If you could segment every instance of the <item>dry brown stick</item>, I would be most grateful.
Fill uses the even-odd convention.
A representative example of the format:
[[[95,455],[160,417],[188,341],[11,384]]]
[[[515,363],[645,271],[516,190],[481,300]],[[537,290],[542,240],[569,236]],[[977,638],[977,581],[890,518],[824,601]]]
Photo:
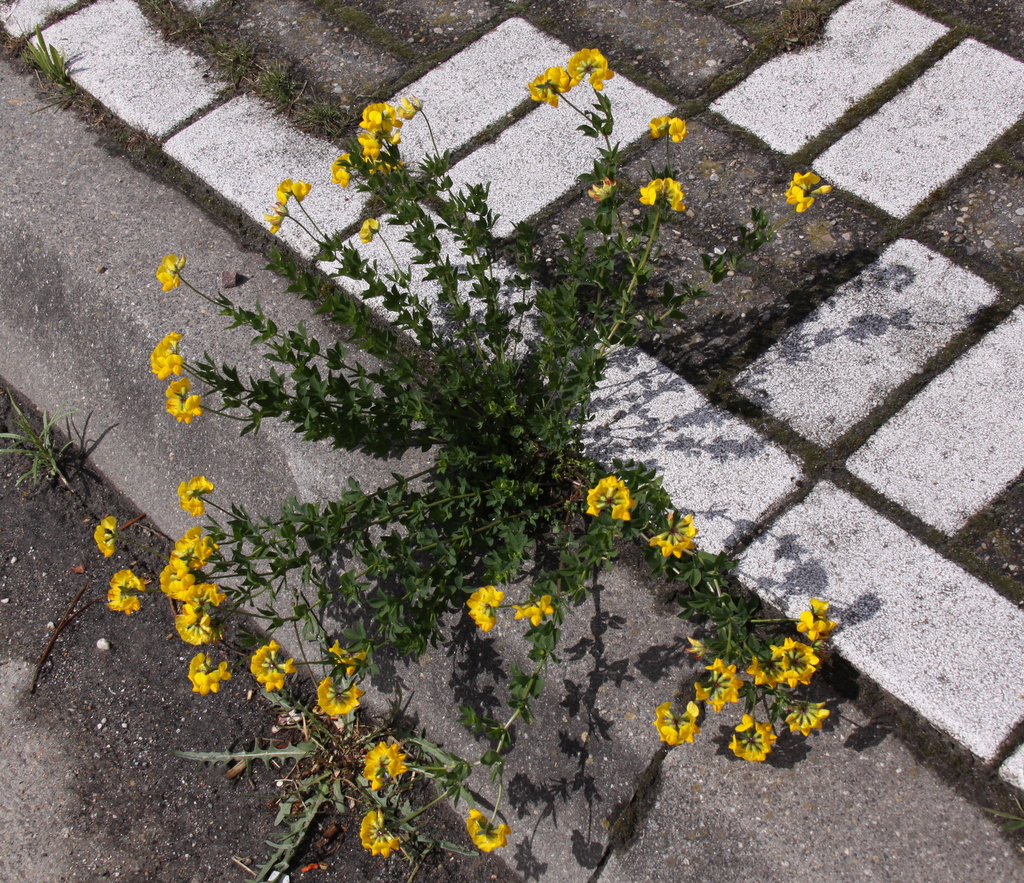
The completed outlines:
[[[37,664],[30,686],[29,693],[34,693],[41,670],[53,647],[57,638],[64,627],[70,623],[78,615],[106,596],[99,596],[78,610],[73,610],[91,582],[87,580],[71,601],[60,622],[57,626]]]

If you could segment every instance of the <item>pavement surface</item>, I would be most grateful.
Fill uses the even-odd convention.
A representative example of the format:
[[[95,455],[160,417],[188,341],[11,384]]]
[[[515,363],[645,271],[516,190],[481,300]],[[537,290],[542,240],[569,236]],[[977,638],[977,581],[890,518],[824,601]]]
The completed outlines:
[[[1016,485],[1024,464],[1024,141],[1024,14],[1016,3],[854,1],[829,5],[822,39],[801,48],[776,40],[783,4],[772,2],[523,3],[418,1],[353,10],[330,5],[235,3],[231,25],[292,62],[341,105],[351,96],[416,94],[427,102],[441,146],[456,151],[455,181],[490,180],[493,204],[506,225],[531,217],[556,230],[579,210],[576,176],[590,165],[569,115],[524,101],[524,83],[582,46],[599,45],[618,72],[607,91],[620,109],[615,134],[638,164],[647,158],[646,121],[667,112],[685,114],[692,134],[680,145],[689,212],[665,247],[670,265],[684,267],[699,247],[783,190],[793,170],[814,169],[837,188],[763,251],[751,276],[732,280],[726,294],[765,329],[760,341],[708,382],[692,382],[640,350],[624,354],[600,389],[589,443],[596,458],[633,457],[658,466],[679,508],[695,512],[706,547],[743,553],[740,578],[779,610],[795,615],[812,595],[830,601],[841,624],[834,645],[856,674],[862,702],[830,694],[833,727],[821,738],[780,750],[763,766],[734,760],[716,737],[664,754],[650,725],[651,710],[697,673],[681,652],[687,632],[636,565],[609,574],[589,622],[577,621],[561,694],[554,688],[511,761],[508,864],[526,879],[589,881],[790,879],[797,871],[827,880],[1020,880],[1024,870],[1018,846],[1000,835],[978,806],[1024,791],[1024,620],[1019,586],[965,551],[963,540]],[[37,27],[71,59],[71,75],[109,117],[90,129],[75,112],[45,109],[25,69],[0,63],[0,165],[8,190],[0,209],[0,375],[40,407],[88,412],[93,463],[170,535],[187,527],[172,490],[184,476],[212,474],[227,497],[269,514],[282,497],[324,498],[355,474],[366,486],[413,467],[304,445],[280,427],[240,440],[212,420],[173,426],[148,369],[148,352],[173,327],[194,348],[256,372],[265,367],[244,336],[225,330],[198,297],[160,290],[152,271],[166,253],[187,254],[192,278],[214,286],[224,270],[242,275],[239,300],[262,303],[280,324],[304,321],[333,336],[264,269],[263,213],[283,177],[314,182],[306,207],[324,224],[353,233],[364,215],[364,196],[328,184],[336,147],[251,93],[239,94],[203,51],[131,0],[62,5],[51,0],[0,2],[0,23],[15,38]],[[486,643],[471,634],[437,658],[383,672],[380,690],[401,682],[428,731],[457,748],[470,742],[452,723],[453,693],[488,692],[487,674],[475,665],[482,651],[518,652],[499,628]],[[777,322],[779,303],[802,298],[806,307]],[[310,247],[285,226],[281,239],[307,257]],[[218,6],[180,8],[216,17]]]

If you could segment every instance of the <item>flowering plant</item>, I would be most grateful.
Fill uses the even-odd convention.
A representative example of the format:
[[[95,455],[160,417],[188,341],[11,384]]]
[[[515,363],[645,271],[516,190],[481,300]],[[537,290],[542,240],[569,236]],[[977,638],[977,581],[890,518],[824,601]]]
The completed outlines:
[[[564,617],[587,598],[593,577],[616,558],[619,542],[641,543],[653,573],[680,581],[686,612],[747,629],[757,607],[726,592],[730,559],[698,550],[693,518],[675,510],[656,473],[635,462],[614,462],[612,475],[584,453],[582,433],[591,416],[590,401],[613,352],[682,318],[685,304],[710,292],[692,280],[650,291],[659,235],[668,217],[686,209],[670,146],[686,137],[685,121],[663,116],[650,121],[651,138],[665,138],[665,161],[639,189],[621,184],[622,151],[610,141],[615,120],[603,85],[614,76],[601,52],[586,48],[528,84],[531,97],[580,115],[582,134],[596,141],[595,166],[579,180],[596,204],[574,235],[566,234],[547,285],[539,285],[538,230],[521,222],[507,241],[498,239],[485,185],[453,186],[449,152],[436,150],[412,169],[401,156],[401,128],[411,120],[430,126],[426,110],[415,97],[366,107],[358,136],[331,166],[332,183],[365,191],[379,211],[357,231],[360,243],[382,242],[392,262],[386,267],[368,259],[354,239],[323,232],[304,206],[310,183],[282,180],[266,218],[272,233],[291,221],[318,244],[316,260],[360,294],[324,287],[317,276],[280,252],[270,265],[348,333],[348,342],[324,346],[304,328],[281,330],[259,308],[243,309],[223,293],[206,297],[237,325],[250,328],[277,368],[262,378],[242,378],[233,366],[186,358],[187,342],[173,331],[152,351],[151,368],[167,387],[167,411],[188,424],[219,402],[216,411],[241,421],[243,434],[276,417],[308,439],[384,457],[418,448],[432,453],[430,468],[371,491],[352,480],[339,499],[318,503],[287,502],[277,520],[258,520],[238,506],[220,506],[211,496],[214,484],[201,475],[181,483],[181,507],[198,517],[211,506],[206,535],[191,531],[176,546],[159,587],[179,604],[178,632],[189,644],[221,643],[232,613],[254,614],[271,637],[287,623],[301,624],[304,638],[319,643],[317,703],[320,715],[350,725],[379,647],[418,657],[444,638],[454,616],[467,615],[486,632],[511,608],[529,647],[530,671],[513,666],[508,675],[508,718],[501,721],[464,706],[461,721],[491,744],[478,760],[499,783],[499,798],[488,817],[473,807],[466,824],[475,846],[486,851],[503,846],[511,831],[498,819],[503,765],[516,720],[527,722],[556,655]],[[368,808],[359,835],[375,855],[407,848],[412,814],[384,797],[407,770],[408,758],[393,743],[381,742],[365,757]],[[247,649],[249,669],[268,691],[282,690],[295,665],[276,642],[239,621],[234,645]],[[702,256],[708,283],[718,283],[746,256],[770,241],[781,222],[756,209],[729,251]],[[730,636],[696,697],[718,709],[740,695]],[[657,731],[670,744],[692,740],[700,710],[691,701],[683,718],[659,706]],[[443,796],[474,800],[465,785],[470,763],[431,767]],[[757,655],[776,686],[813,663],[787,644],[785,666],[773,656]],[[228,673],[203,652],[192,663],[196,690],[214,692]],[[165,291],[188,282],[185,256],[167,255],[156,274]],[[372,611],[370,622],[334,627],[324,612],[340,602]],[[787,196],[798,212],[808,208],[813,175],[795,179]],[[743,756],[756,759],[768,737],[744,719]],[[117,525],[96,530],[101,551],[114,546]],[[748,698],[770,688],[764,679],[741,686]],[[815,713],[804,710],[797,728],[814,727]],[[381,367],[369,367],[352,356],[355,347]],[[587,81],[590,107],[573,91]],[[333,567],[339,548],[351,566]],[[411,249],[411,266],[395,255]],[[426,268],[419,281],[410,266]]]

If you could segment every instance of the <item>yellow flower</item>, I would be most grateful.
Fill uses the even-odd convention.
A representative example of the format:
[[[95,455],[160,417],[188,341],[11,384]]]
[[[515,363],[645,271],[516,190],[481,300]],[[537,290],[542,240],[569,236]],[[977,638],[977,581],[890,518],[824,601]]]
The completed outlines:
[[[815,642],[828,637],[838,623],[827,619],[824,615],[829,607],[828,603],[812,598],[810,602],[811,610],[801,612],[796,630],[805,634],[810,641]]]
[[[554,614],[554,608],[551,602],[552,600],[551,595],[543,595],[541,599],[535,604],[525,606],[513,605],[516,612],[515,619],[529,618],[533,626],[540,626],[543,616]]]
[[[198,584],[194,584],[191,590],[185,600],[191,603],[209,605],[214,607],[218,606],[226,599],[226,595],[220,591],[219,586],[213,583],[205,582]]]
[[[145,590],[145,583],[130,570],[121,570],[111,578],[107,597],[110,610],[120,611],[128,615],[140,609],[141,605],[137,595]]]
[[[339,156],[332,164],[332,182],[339,184],[343,188],[347,188],[350,182],[351,155],[348,152]]]
[[[791,688],[795,688],[798,682],[805,685],[809,684],[820,662],[819,658],[808,645],[787,638],[782,646],[772,645],[771,649],[773,657],[784,670],[779,677],[779,682],[786,682]]]
[[[378,133],[383,136],[387,137],[391,135],[393,129],[400,128],[403,124],[394,107],[387,103],[376,103],[367,106],[364,110],[360,126],[371,133]]]
[[[467,604],[471,617],[482,631],[490,631],[496,623],[496,611],[504,597],[504,593],[493,586],[485,586],[473,593],[468,600]]]
[[[692,701],[687,704],[685,715],[676,716],[671,709],[671,702],[665,702],[656,709],[656,717],[653,723],[659,734],[661,740],[672,746],[677,745],[684,741],[692,743],[695,735],[700,732],[700,728],[695,725],[700,713],[699,707]]]
[[[211,554],[219,548],[217,544],[212,542],[208,536],[202,536],[202,529],[198,526],[189,529],[176,544],[170,555],[172,562],[176,559],[181,560],[189,569],[199,569],[204,567]]]
[[[367,655],[364,650],[354,654],[349,654],[342,649],[339,642],[335,641],[334,645],[329,648],[329,652],[337,659],[338,664],[346,666],[346,674],[349,676],[355,675],[363,662],[365,662]]]
[[[736,732],[729,746],[737,756],[750,761],[761,762],[765,760],[777,738],[770,723],[766,724],[757,723],[750,714],[744,714],[740,725],[736,726]]]
[[[166,400],[166,410],[180,422],[190,424],[195,417],[202,414],[201,399],[199,395],[190,394],[190,381],[186,378],[176,381],[172,381],[165,392]]]
[[[406,756],[401,752],[397,744],[390,745],[382,741],[368,753],[365,759],[363,776],[370,782],[371,790],[379,790],[383,785],[383,776],[386,771],[393,779],[407,771],[405,763]]]
[[[291,179],[285,179],[279,185],[276,192],[276,196],[277,202],[283,206],[287,204],[289,197],[294,197],[298,202],[302,202],[311,190],[311,184],[303,181],[294,181]]]
[[[204,515],[205,505],[202,496],[213,491],[216,487],[205,476],[196,476],[185,482],[181,482],[178,488],[178,493],[180,506],[183,510],[196,517]]]
[[[773,656],[763,667],[760,658],[753,657],[751,665],[746,669],[747,673],[753,676],[755,685],[765,685],[771,688],[777,686],[786,670],[786,665]]]
[[[211,617],[202,604],[186,603],[181,614],[175,618],[175,627],[182,640],[189,644],[198,645],[216,642],[223,633],[223,625]]]
[[[155,347],[151,354],[151,371],[161,380],[167,379],[172,373],[178,375],[182,373],[183,358],[178,354],[178,342],[182,339],[182,335],[172,332],[165,336],[161,342]]]
[[[359,135],[357,139],[362,148],[362,155],[363,159],[373,161],[379,158],[381,151],[381,143],[372,132],[366,132]]]
[[[365,695],[363,691],[353,684],[346,690],[339,692],[333,678],[329,675],[319,683],[317,692],[319,707],[322,712],[333,717],[345,715],[353,711],[359,704],[359,697]]]
[[[365,243],[371,243],[380,227],[379,221],[375,219],[366,219],[362,225],[359,234],[361,240]]]
[[[497,848],[505,847],[507,838],[511,833],[511,829],[504,823],[495,826],[478,810],[474,809],[470,811],[467,821],[467,828],[474,845],[483,852],[490,852]]]
[[[819,703],[797,702],[792,707],[791,713],[786,717],[785,722],[790,725],[791,734],[799,731],[805,737],[809,735],[812,729],[821,729],[823,720],[831,714],[825,707],[825,702]]]
[[[362,846],[371,851],[371,855],[380,855],[387,858],[393,850],[397,850],[400,845],[399,839],[388,832],[384,826],[384,816],[382,810],[371,810],[362,819],[360,830]]]
[[[270,226],[270,232],[274,234],[278,233],[284,219],[289,217],[289,212],[284,202],[278,201],[271,207],[270,212],[263,216]]]
[[[660,547],[664,558],[673,555],[680,559],[683,552],[691,553],[695,546],[693,539],[699,531],[693,524],[693,518],[689,515],[682,518],[678,524],[674,523],[678,513],[668,513],[668,531],[653,537],[648,544],[653,547]]]
[[[99,523],[94,532],[94,536],[98,549],[105,557],[109,557],[114,554],[117,537],[117,520],[115,516],[107,516]]]
[[[611,508],[611,518],[622,520],[631,520],[630,510],[636,505],[636,501],[631,499],[629,490],[622,481],[613,476],[609,476],[599,481],[598,485],[589,491],[587,499],[588,506],[587,513],[596,516],[606,509]]]
[[[398,116],[404,120],[411,120],[423,108],[423,104],[421,100],[414,96],[400,98],[400,106],[397,112]]]
[[[190,572],[184,562],[175,559],[161,572],[161,590],[171,598],[183,602],[192,600],[196,583],[196,576]]]
[[[205,653],[199,653],[191,659],[188,676],[193,685],[193,691],[205,695],[211,692],[217,693],[221,682],[231,679],[231,674],[228,670],[228,663],[222,661],[217,668],[211,668],[211,660]]]
[[[186,264],[186,259],[184,255],[178,256],[169,253],[163,260],[156,272],[156,278],[162,283],[163,289],[166,292],[179,286],[181,280],[180,275]]]
[[[677,143],[684,139],[687,135],[686,123],[682,119],[663,116],[655,118],[650,121],[651,136],[653,140],[668,135],[672,141]]]
[[[815,195],[829,193],[833,189],[831,185],[821,185],[814,190],[810,189],[820,182],[821,178],[812,172],[806,173],[795,173],[789,187],[786,192],[787,202],[795,206],[797,212],[803,212],[813,204]]]
[[[570,58],[567,68],[567,72],[571,80],[571,87],[580,83],[584,78],[589,76],[592,87],[598,91],[602,91],[604,87],[603,81],[611,79],[615,74],[608,69],[608,61],[598,49],[582,49]]]
[[[568,73],[562,67],[552,67],[528,85],[531,97],[534,101],[543,101],[548,103],[553,107],[558,107],[558,95],[570,91],[573,84]]]
[[[276,641],[272,640],[257,650],[251,659],[250,670],[257,680],[269,691],[283,689],[285,681],[285,675],[296,671],[293,658],[283,662],[278,657],[278,653],[281,648]]]
[[[618,183],[607,176],[601,184],[596,184],[590,188],[587,192],[589,196],[599,202],[612,196]]]
[[[711,665],[704,668],[712,673],[708,686],[699,682],[695,684],[696,699],[700,701],[709,701],[716,712],[720,712],[725,704],[739,701],[738,689],[744,682],[736,676],[737,667],[733,665],[726,666],[721,659],[717,658]]]
[[[662,196],[673,211],[682,211],[686,208],[683,202],[684,194],[679,183],[671,178],[653,180],[640,189],[640,203],[653,206]]]

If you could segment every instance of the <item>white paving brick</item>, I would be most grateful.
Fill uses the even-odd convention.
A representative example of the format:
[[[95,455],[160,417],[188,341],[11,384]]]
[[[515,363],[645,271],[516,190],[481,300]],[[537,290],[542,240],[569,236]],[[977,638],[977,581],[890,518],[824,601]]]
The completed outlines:
[[[593,396],[594,419],[586,429],[587,453],[595,459],[610,465],[613,458],[632,459],[658,469],[664,477],[664,486],[679,509],[694,512],[702,547],[717,552],[741,535],[792,491],[801,473],[797,464],[783,451],[760,436],[740,420],[707,402],[697,390],[669,369],[637,349],[627,349],[612,356],[605,379]]]
[[[15,0],[10,3],[0,2],[0,24],[11,34],[15,36],[27,36],[33,32],[37,26],[41,26],[52,13],[64,11],[76,4],[77,0]]]
[[[494,232],[500,236],[511,234],[514,224],[526,219],[574,187],[579,187],[578,175],[591,170],[596,153],[595,141],[575,130],[584,120],[563,102],[556,109],[544,103],[504,132],[494,141],[473,152],[452,169],[451,176],[455,185],[490,183],[490,206],[501,216]],[[612,102],[615,126],[611,141],[625,146],[649,132],[649,119],[670,113],[671,105],[617,74],[605,84],[605,91]],[[569,94],[575,103],[592,104],[590,86],[584,83]],[[523,84],[544,71],[525,73]]]
[[[783,338],[736,379],[739,390],[774,415],[786,421],[806,437],[822,445],[831,444],[862,419],[967,324],[972,315],[998,298],[998,291],[973,274],[912,240],[897,240],[884,251],[879,260],[841,288],[812,315]]]
[[[825,481],[748,548],[741,563],[740,578],[787,615],[796,616],[814,596],[833,604],[830,615],[840,623],[833,637],[838,651],[859,670],[988,762],[1024,714],[1024,614],[1015,605],[842,490]]]
[[[934,380],[848,460],[848,469],[929,523],[951,534],[958,530],[968,518],[1001,492],[1024,468],[1024,306]]]
[[[181,131],[165,143],[166,152],[262,225],[266,225],[264,215],[274,203],[277,186],[284,179],[305,180],[314,186],[303,205],[325,232],[333,232],[357,221],[368,197],[351,186],[345,190],[331,182],[331,164],[341,152],[329,143],[301,133],[263,104],[248,96],[241,96],[218,108]],[[304,254],[312,255],[314,250],[310,239],[287,219],[280,229],[280,238]],[[294,215],[305,221],[301,212],[292,201]]]
[[[1001,765],[999,771],[1000,777],[1005,781],[1024,792],[1024,744],[1016,749]]]
[[[213,101],[218,91],[206,78],[208,67],[197,57],[186,50],[167,43],[152,29],[139,9],[131,0],[101,0],[45,30],[44,39],[64,52],[69,62],[69,71],[76,82],[127,123],[153,136],[161,136]]]
[[[414,95],[423,101],[439,152],[459,149],[482,131],[495,123],[529,97],[527,83],[550,67],[566,65],[573,52],[570,48],[519,18],[512,17],[395,96],[395,102],[402,96]],[[403,127],[401,149],[406,161],[415,162],[434,150],[427,127],[421,119],[414,119]]]
[[[969,161],[1024,115],[1024,64],[972,39],[965,40],[898,96],[842,138],[814,162],[814,168],[826,178],[896,216],[903,217],[932,192],[958,173]]]
[[[793,153],[841,117],[851,107],[946,32],[949,28],[889,0],[852,0],[832,13],[820,42],[797,53],[787,54],[769,61],[710,107],[731,121],[752,131],[771,147],[782,152]]]

